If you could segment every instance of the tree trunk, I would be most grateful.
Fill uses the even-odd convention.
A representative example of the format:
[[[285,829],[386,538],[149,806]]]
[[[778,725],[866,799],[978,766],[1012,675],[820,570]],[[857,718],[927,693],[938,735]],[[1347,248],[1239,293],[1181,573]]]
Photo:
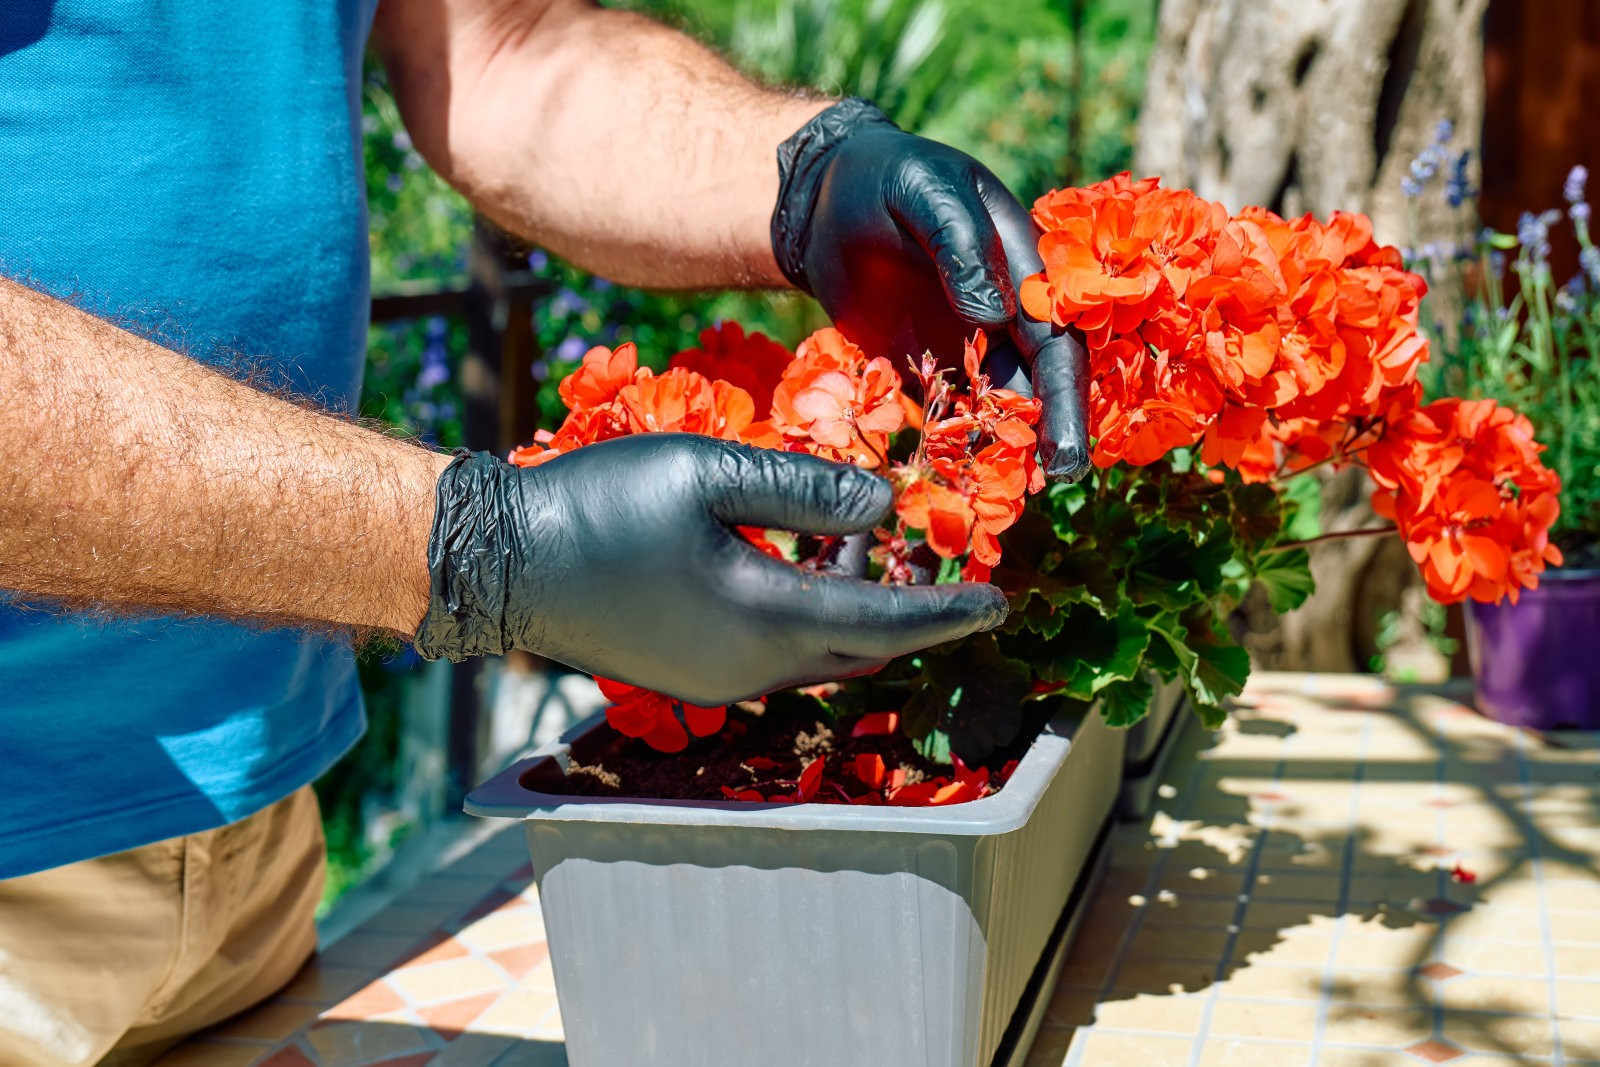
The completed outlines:
[[[1164,0],[1143,106],[1136,170],[1225,203],[1232,210],[1259,203],[1290,217],[1310,211],[1324,218],[1335,209],[1362,211],[1372,216],[1379,240],[1404,246],[1459,238],[1458,225],[1438,194],[1408,201],[1400,186],[1413,158],[1433,140],[1440,119],[1454,122],[1453,149],[1472,148],[1475,176],[1484,103],[1482,22],[1487,0]],[[1299,612],[1274,620],[1261,604],[1248,614],[1248,643],[1263,666],[1327,670],[1364,670],[1377,642],[1378,618],[1400,608],[1417,579],[1406,553],[1392,538],[1333,541],[1312,550],[1317,591]],[[1323,477],[1323,529],[1331,531],[1377,524],[1358,471]],[[1402,642],[1426,645],[1414,609],[1402,626]]]

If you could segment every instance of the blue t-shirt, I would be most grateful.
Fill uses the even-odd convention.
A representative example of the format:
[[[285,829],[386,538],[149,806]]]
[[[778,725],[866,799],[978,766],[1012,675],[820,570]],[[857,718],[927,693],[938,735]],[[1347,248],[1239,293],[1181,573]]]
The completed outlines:
[[[368,260],[360,139],[361,57],[376,0],[237,0],[224,4],[159,0],[9,0],[0,19],[0,272],[209,363],[349,412],[358,395],[368,310]],[[0,878],[17,875],[231,822],[274,802],[321,773],[357,739],[365,725],[350,644],[327,636],[195,620],[73,618],[0,594]]]

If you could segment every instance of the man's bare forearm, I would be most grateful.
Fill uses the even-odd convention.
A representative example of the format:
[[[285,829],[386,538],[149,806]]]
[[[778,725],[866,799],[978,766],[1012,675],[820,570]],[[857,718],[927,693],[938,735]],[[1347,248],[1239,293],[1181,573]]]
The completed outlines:
[[[427,602],[426,544],[433,513],[433,487],[448,458],[273,397],[24,287],[0,278],[0,588],[69,604],[379,628],[410,634],[421,618]]]
[[[501,226],[624,284],[659,287],[786,286],[773,258],[767,231],[779,184],[774,151],[780,143],[824,107],[827,102],[761,88],[692,39],[640,16],[597,7],[589,0],[385,0],[375,32],[411,135],[429,162]]]

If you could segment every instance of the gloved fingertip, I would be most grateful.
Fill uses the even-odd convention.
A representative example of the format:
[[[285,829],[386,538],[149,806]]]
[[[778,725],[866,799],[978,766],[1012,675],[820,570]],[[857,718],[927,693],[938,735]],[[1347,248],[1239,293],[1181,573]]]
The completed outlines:
[[[1015,298],[1008,299],[1008,294],[994,282],[986,280],[965,290],[957,311],[969,324],[984,327],[998,327],[1007,325],[1016,316]]]
[[[1042,456],[1044,472],[1049,480],[1063,482],[1076,482],[1089,470],[1090,462],[1087,450],[1078,444],[1065,444],[1048,450],[1048,454]]]

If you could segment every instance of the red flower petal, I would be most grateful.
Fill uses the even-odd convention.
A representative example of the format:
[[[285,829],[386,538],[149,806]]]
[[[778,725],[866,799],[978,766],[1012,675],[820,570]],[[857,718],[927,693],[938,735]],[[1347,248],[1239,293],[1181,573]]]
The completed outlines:
[[[699,737],[709,736],[718,732],[726,722],[726,706],[704,707],[684,703],[682,705],[685,721],[690,732]]]
[[[797,802],[809,802],[816,796],[822,783],[825,766],[825,758],[817,757],[810,762],[801,773],[797,785],[795,796]]]
[[[893,735],[899,728],[899,713],[893,711],[868,713],[860,717],[853,726],[850,736],[857,738],[872,736]]]
[[[852,773],[863,783],[873,789],[881,789],[887,778],[887,772],[883,758],[876,754],[858,754],[852,762]]]

